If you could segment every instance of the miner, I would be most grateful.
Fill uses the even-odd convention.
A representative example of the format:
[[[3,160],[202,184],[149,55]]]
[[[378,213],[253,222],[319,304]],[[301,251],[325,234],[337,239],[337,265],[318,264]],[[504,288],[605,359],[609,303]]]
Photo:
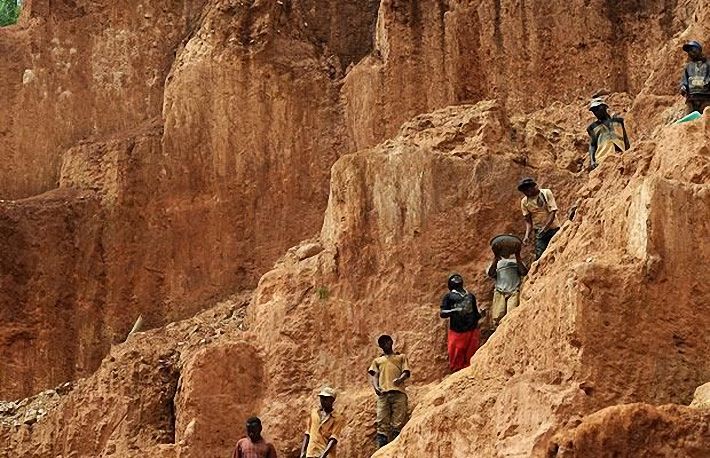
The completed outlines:
[[[477,350],[480,343],[480,337],[479,320],[481,316],[477,307],[475,296],[464,288],[464,282],[461,274],[453,273],[448,280],[449,291],[443,297],[440,310],[440,318],[449,319],[449,327],[447,341],[450,371],[455,372],[469,366],[471,359]]]
[[[521,258],[520,247],[514,254],[508,257],[503,257],[498,254],[494,254],[494,258],[487,271],[488,276],[495,280],[494,294],[490,312],[491,326],[491,331],[495,331],[503,318],[519,305],[520,290],[522,283],[522,277],[528,274],[528,269]]]
[[[629,149],[630,145],[623,117],[611,116],[608,112],[608,106],[604,100],[600,98],[593,98],[589,106],[589,109],[597,119],[588,126],[587,131],[590,138],[589,152],[590,158],[590,170],[595,169],[600,161],[604,159],[609,153],[620,153]]]
[[[257,417],[252,417],[246,420],[246,429],[247,437],[243,438],[238,441],[233,454],[233,458],[277,458],[276,450],[273,445],[262,438],[262,425],[261,420]]]
[[[710,106],[710,65],[703,53],[701,44],[697,41],[690,41],[683,45],[682,49],[688,54],[688,61],[685,66],[682,77],[680,91],[682,95],[686,98],[687,112],[689,114],[696,111],[703,113],[704,109]]]
[[[393,339],[388,335],[383,335],[378,338],[377,343],[383,354],[379,357],[374,359],[368,370],[370,382],[377,396],[376,411],[376,423],[377,427],[376,442],[378,447],[382,447],[398,436],[406,422],[408,411],[408,399],[405,389],[405,382],[410,376],[407,357],[403,354],[395,352],[393,348]]]
[[[336,398],[336,394],[335,390],[329,387],[324,387],[319,393],[319,397],[320,405],[312,410],[309,415],[301,451],[300,458],[324,458],[328,457],[332,458],[336,456],[337,446],[344,423],[344,418],[338,413],[334,412],[334,405]]]
[[[519,182],[518,189],[524,196],[521,201],[521,209],[526,225],[526,232],[523,240],[523,244],[528,244],[533,233],[535,234],[535,259],[539,259],[547,248],[553,236],[558,232],[560,227],[557,218],[557,207],[553,193],[550,189],[540,189],[533,178],[524,178]]]

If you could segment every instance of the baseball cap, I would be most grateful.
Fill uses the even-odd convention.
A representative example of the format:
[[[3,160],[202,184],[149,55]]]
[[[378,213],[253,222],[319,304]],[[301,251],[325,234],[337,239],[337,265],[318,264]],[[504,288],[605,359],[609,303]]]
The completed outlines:
[[[608,106],[605,101],[601,98],[593,98],[590,102],[589,106],[589,110],[592,110],[597,107],[604,106]]]
[[[692,48],[696,48],[702,50],[702,46],[700,42],[693,40],[684,44],[682,48],[684,52],[689,52]]]
[[[336,399],[337,395],[336,391],[332,388],[328,386],[326,386],[322,388],[318,394],[318,396],[329,397],[335,399]]]

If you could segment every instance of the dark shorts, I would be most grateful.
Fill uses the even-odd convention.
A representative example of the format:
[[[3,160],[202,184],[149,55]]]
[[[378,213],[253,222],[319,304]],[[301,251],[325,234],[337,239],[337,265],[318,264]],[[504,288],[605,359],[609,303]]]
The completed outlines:
[[[559,228],[555,228],[553,229],[549,229],[543,232],[538,233],[536,238],[535,251],[535,258],[539,259],[547,248],[552,238],[559,230]]]
[[[701,115],[706,107],[710,107],[710,97],[708,98],[697,98],[692,100],[688,99],[686,104],[687,106],[687,115],[697,110]]]

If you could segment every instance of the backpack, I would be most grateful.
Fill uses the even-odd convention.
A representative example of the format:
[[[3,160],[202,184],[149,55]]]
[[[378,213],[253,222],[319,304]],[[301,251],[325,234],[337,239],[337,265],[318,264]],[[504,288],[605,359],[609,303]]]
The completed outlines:
[[[457,301],[457,305],[462,308],[462,313],[469,314],[473,313],[474,307],[472,297],[468,292],[465,289],[463,294],[457,291],[451,291],[460,296],[460,300]]]

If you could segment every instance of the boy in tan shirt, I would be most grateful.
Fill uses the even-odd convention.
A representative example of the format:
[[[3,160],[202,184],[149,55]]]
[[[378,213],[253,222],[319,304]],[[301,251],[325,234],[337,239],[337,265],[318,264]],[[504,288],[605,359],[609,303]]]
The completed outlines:
[[[336,394],[335,390],[329,387],[325,387],[319,392],[320,408],[315,408],[310,412],[300,456],[302,458],[336,458],[337,446],[344,424],[344,418],[338,413],[334,412],[334,405],[336,398]]]
[[[526,196],[521,199],[521,208],[526,224],[526,232],[523,240],[523,244],[528,244],[534,228],[536,238],[535,243],[535,259],[539,259],[547,248],[554,235],[558,232],[560,227],[557,217],[558,210],[554,196],[550,189],[540,189],[533,178],[525,178],[518,184],[518,190]]]
[[[387,335],[383,335],[378,338],[378,345],[382,350],[384,354],[373,361],[368,371],[370,382],[377,396],[377,433],[376,440],[378,447],[382,447],[399,434],[406,422],[408,411],[408,400],[405,390],[404,382],[411,376],[406,355],[393,352],[393,339]]]

